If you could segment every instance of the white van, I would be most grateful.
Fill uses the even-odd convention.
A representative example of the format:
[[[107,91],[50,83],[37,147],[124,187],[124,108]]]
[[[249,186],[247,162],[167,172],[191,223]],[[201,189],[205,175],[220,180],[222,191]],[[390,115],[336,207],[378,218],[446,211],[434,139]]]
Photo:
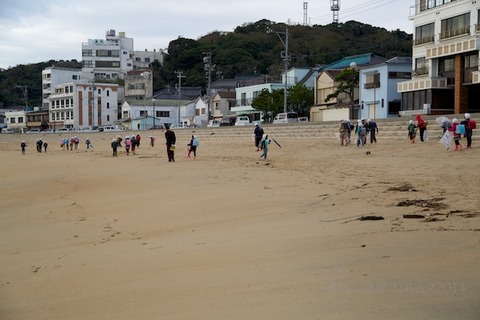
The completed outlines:
[[[118,128],[117,128],[114,126],[104,126],[103,128],[103,132],[117,132],[122,130]]]
[[[244,116],[237,116],[236,121],[235,119],[235,124],[236,126],[245,125],[251,125],[253,124],[248,116],[242,115]]]
[[[298,122],[298,114],[294,112],[289,112],[285,113],[278,113],[275,117],[273,121],[273,124],[278,124],[293,123]]]

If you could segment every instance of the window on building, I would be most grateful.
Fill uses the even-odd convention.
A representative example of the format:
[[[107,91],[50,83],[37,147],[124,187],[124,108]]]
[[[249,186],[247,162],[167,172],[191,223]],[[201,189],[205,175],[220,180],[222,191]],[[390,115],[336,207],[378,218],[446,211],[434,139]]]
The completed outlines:
[[[246,97],[246,93],[241,93],[241,105],[244,106],[246,105],[246,99],[247,101]]]
[[[107,115],[107,122],[111,121],[110,120],[110,115]]]
[[[106,94],[108,98],[109,96],[110,91],[108,90],[106,90]]]
[[[465,14],[442,20],[441,23],[441,29],[440,38],[443,39],[470,33],[470,13],[465,13]]]
[[[420,57],[422,58],[416,58],[415,61],[415,67],[414,74],[417,75],[423,75],[428,74],[428,71],[426,59],[425,57]]]
[[[23,123],[24,122],[24,118],[22,117],[18,117],[18,123]]]
[[[107,109],[111,108],[110,107],[110,103],[108,101],[106,104]]]
[[[388,75],[389,78],[392,79],[411,79],[411,72],[389,72]]]
[[[150,58],[146,57],[148,58],[145,58],[145,63],[150,63]]]
[[[455,81],[455,69],[454,58],[441,58],[443,59],[439,59],[438,69],[439,69],[438,73],[439,77],[442,77],[447,78],[447,85],[454,85]]]
[[[170,117],[170,111],[155,111],[155,117],[159,117],[168,118]]]
[[[364,88],[367,89],[376,88],[380,87],[380,73],[376,72],[378,73],[374,73],[368,74],[366,76],[366,81],[364,85]]]
[[[420,3],[420,11],[423,11],[436,7],[452,2],[457,1],[455,0],[421,0]]]
[[[13,117],[11,117],[9,122],[12,123],[16,123],[16,119]]]
[[[82,49],[82,57],[92,57],[93,55],[93,53],[91,49]]]
[[[472,83],[472,72],[477,71],[478,69],[478,54],[473,54],[469,55],[464,56],[464,68],[463,77],[464,75],[463,83]]]
[[[434,41],[434,23],[432,23],[425,25],[417,27],[416,26],[415,33],[415,45],[432,42]]]

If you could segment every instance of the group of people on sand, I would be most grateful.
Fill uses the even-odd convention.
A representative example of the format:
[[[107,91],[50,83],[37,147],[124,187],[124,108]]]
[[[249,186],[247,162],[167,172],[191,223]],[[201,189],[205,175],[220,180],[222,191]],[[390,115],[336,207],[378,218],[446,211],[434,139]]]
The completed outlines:
[[[466,149],[470,149],[472,145],[472,140],[473,130],[476,129],[476,122],[471,117],[470,113],[465,113],[463,121],[459,121],[456,117],[451,120],[446,117],[440,117],[436,119],[437,122],[443,130],[442,134],[439,138],[441,143],[445,146],[446,150],[450,149],[452,137],[455,145],[454,151],[463,151],[462,137],[466,139]],[[428,122],[423,119],[420,115],[416,115],[416,123],[412,120],[409,121],[407,130],[410,143],[415,143],[417,129],[419,129],[420,140],[423,144],[424,140],[428,140],[428,129],[427,131]]]
[[[339,132],[339,137],[340,145],[344,146],[348,146],[351,142],[351,135],[353,131],[356,135],[356,147],[363,147],[366,145],[368,135],[370,138],[370,143],[377,143],[376,135],[379,131],[376,122],[370,119],[360,118],[357,122],[356,127],[351,123],[349,119],[343,119],[340,121]]]

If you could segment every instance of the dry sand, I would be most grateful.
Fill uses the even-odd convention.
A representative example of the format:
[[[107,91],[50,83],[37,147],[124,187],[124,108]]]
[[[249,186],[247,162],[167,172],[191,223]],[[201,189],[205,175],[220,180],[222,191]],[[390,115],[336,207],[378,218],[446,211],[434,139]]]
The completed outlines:
[[[337,146],[335,140],[282,140],[283,150],[271,144],[268,161],[259,160],[249,138],[228,141],[201,139],[197,160],[186,160],[184,150],[176,151],[176,163],[167,163],[163,137],[153,149],[144,141],[136,156],[126,157],[122,149],[118,158],[112,158],[108,140],[94,141],[95,151],[86,153],[82,142],[78,151],[61,151],[57,143],[50,143],[48,153],[36,153],[32,136],[0,136],[1,177],[0,182],[0,320],[36,319],[340,319],[480,319],[480,150],[477,139],[472,150],[461,152],[445,151],[437,141],[412,145],[405,141],[385,141],[363,148]],[[26,156],[21,156],[19,142],[24,137],[30,138]],[[405,214],[424,214],[427,219],[404,219]],[[383,216],[383,221],[360,220],[360,216]]]

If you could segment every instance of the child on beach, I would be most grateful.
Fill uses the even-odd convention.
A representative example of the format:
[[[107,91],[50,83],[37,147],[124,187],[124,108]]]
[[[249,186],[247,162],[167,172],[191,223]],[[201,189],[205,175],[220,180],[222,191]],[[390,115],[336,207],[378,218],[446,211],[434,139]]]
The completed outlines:
[[[410,143],[415,143],[416,132],[417,126],[415,125],[413,120],[409,120],[408,129],[407,127],[408,132],[409,140],[410,138]]]
[[[264,135],[260,143],[261,144],[261,148],[263,151],[262,156],[261,154],[260,159],[264,158],[266,160],[267,158],[268,150],[270,142],[269,138],[268,140],[268,135]]]
[[[364,147],[366,143],[367,131],[366,125],[365,123],[365,119],[360,119],[362,120],[358,120],[357,125],[356,131],[357,133],[357,139],[356,144],[358,148],[360,145],[363,147]]]
[[[48,142],[46,141],[44,141],[43,144],[44,151],[46,154],[48,146]]]
[[[25,155],[26,146],[27,146],[26,142],[23,140],[21,143],[21,147],[22,155]]]
[[[419,115],[416,116],[417,123],[418,129],[419,127],[420,140],[423,144],[424,140],[428,140],[428,136],[427,129],[428,121],[426,121]]]
[[[129,156],[130,152],[130,148],[131,144],[130,138],[131,137],[127,136],[125,138],[125,148],[127,156]]]
[[[467,145],[466,149],[470,149],[471,147],[472,141],[473,129],[477,129],[475,120],[471,119],[471,117],[470,113],[465,113],[464,117],[465,121],[464,119],[461,123],[462,124],[465,126],[465,133],[464,135],[467,140]]]
[[[154,147],[155,139],[155,137],[151,136],[149,136],[150,140],[150,146],[153,147]]]
[[[193,152],[194,156],[194,161],[196,157],[196,152],[197,148],[199,145],[199,141],[196,135],[192,135],[191,139],[189,144],[187,144],[188,147],[187,158],[191,158],[191,152]]]
[[[453,137],[455,145],[455,150],[453,151],[462,151],[462,147],[463,148],[460,142],[462,133],[461,133],[459,125],[460,126],[461,126],[457,118],[454,118],[452,121],[452,126],[449,128],[448,129],[453,135]]]
[[[113,153],[113,157],[117,157],[117,150],[118,146],[117,141],[116,139],[112,139],[111,145]]]
[[[93,149],[93,145],[88,137],[85,141],[86,146],[87,148],[87,150],[92,149]],[[67,148],[68,150],[68,145]]]

